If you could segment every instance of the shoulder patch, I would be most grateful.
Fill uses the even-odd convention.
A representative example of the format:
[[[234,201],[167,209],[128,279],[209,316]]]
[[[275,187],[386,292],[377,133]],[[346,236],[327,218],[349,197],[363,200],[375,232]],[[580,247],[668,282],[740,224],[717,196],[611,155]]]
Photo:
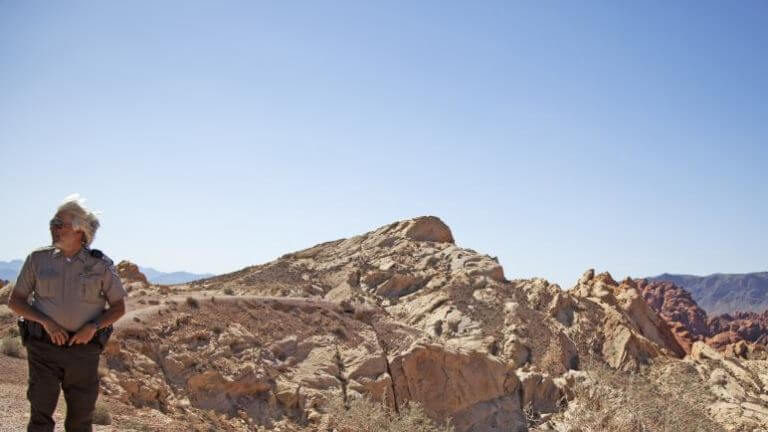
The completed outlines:
[[[108,267],[109,266],[113,265],[113,261],[108,257],[101,251],[97,249],[90,249],[89,251],[89,255],[94,258],[105,263]]]

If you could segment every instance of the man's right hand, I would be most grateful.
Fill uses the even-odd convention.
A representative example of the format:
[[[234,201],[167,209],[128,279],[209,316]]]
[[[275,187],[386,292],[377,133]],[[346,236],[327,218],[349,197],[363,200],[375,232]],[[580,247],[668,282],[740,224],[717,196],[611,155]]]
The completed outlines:
[[[48,334],[53,343],[57,345],[63,345],[68,342],[69,337],[68,332],[61,327],[51,319],[47,319],[41,323]]]

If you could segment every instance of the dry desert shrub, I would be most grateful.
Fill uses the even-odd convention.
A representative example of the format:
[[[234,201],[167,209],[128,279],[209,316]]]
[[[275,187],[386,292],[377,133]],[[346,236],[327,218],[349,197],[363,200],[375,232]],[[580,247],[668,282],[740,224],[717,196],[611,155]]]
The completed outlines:
[[[604,366],[591,365],[588,371],[589,379],[583,383],[578,384],[574,390],[575,398],[566,411],[561,414],[560,422],[565,425],[568,432],[607,432],[611,431],[642,432],[724,432],[723,428],[708,416],[706,407],[713,397],[692,365],[677,361],[662,366],[647,374],[619,372]]]
[[[192,297],[187,297],[186,300],[186,304],[190,307],[195,309],[199,308],[200,305],[198,300],[196,298]]]
[[[330,421],[337,432],[453,432],[454,428],[450,424],[444,425],[438,425],[428,417],[419,403],[412,402],[402,408],[397,412],[382,404],[365,397],[361,398],[349,398],[346,405],[338,398],[334,398],[329,404]]]
[[[6,320],[4,319],[12,318],[15,314],[15,313],[11,311],[8,307],[4,305],[0,305],[0,320]]]
[[[112,420],[111,415],[106,405],[101,402],[97,402],[93,414],[93,423],[97,425],[111,425]]]
[[[13,290],[13,285],[15,284],[10,283],[12,284],[3,285],[0,289],[0,305],[5,305],[8,303],[10,296],[11,291]]]
[[[25,358],[25,352],[20,337],[11,335],[7,335],[0,339],[0,353],[4,354],[11,357],[21,358]]]
[[[17,325],[13,325],[7,329],[6,334],[11,337],[20,337],[20,333],[19,329]]]

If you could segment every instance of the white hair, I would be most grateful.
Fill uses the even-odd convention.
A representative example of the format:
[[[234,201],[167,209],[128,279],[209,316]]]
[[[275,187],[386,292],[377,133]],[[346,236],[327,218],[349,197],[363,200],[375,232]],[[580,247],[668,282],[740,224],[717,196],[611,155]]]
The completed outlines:
[[[97,215],[99,213],[88,209],[84,204],[86,200],[78,194],[73,194],[66,197],[62,203],[57,209],[57,213],[66,213],[72,216],[72,226],[74,231],[81,231],[84,235],[84,240],[83,242],[86,247],[91,244],[100,225]]]

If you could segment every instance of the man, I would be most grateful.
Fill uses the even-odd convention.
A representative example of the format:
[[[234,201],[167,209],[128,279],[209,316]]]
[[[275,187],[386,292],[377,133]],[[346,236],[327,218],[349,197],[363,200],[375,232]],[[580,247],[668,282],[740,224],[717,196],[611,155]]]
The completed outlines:
[[[111,261],[99,251],[89,247],[100,224],[95,214],[83,206],[84,200],[73,194],[64,201],[50,222],[52,246],[36,250],[27,257],[10,297],[8,307],[21,316],[20,327],[28,355],[29,379],[27,395],[31,406],[31,414],[27,432],[52,432],[54,428],[53,414],[58,400],[59,392],[63,389],[67,407],[65,426],[67,432],[79,432],[92,431],[92,417],[99,390],[98,364],[103,345],[111,332],[111,325],[125,314],[125,291]]]

